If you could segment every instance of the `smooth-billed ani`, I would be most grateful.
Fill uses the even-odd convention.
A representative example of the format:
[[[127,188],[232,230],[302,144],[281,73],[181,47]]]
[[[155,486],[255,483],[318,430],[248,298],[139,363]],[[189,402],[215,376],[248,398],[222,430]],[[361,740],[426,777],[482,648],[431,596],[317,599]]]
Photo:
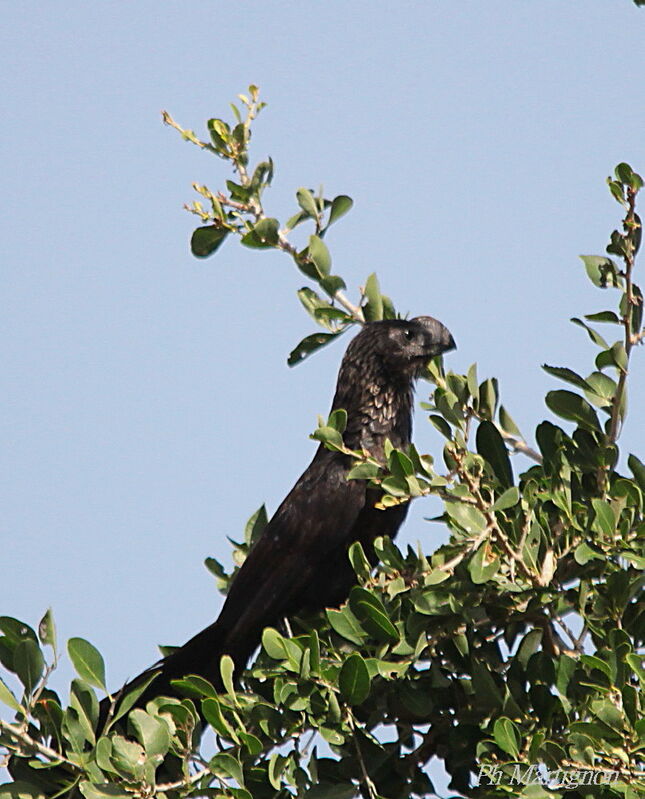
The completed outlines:
[[[126,689],[140,683],[156,670],[160,672],[136,704],[140,705],[157,695],[176,695],[170,681],[194,673],[220,686],[219,663],[222,654],[231,655],[238,675],[259,643],[263,629],[293,615],[339,605],[346,599],[355,579],[346,551],[354,541],[360,541],[368,557],[375,563],[372,544],[377,535],[395,536],[408,511],[407,503],[384,510],[374,508],[381,492],[368,488],[367,481],[346,479],[353,460],[348,455],[328,450],[321,443],[309,465],[266,526],[235,577],[218,619],[160,662],[130,682]],[[388,320],[366,324],[348,346],[340,368],[332,409],[346,409],[347,423],[343,437],[346,447],[365,450],[382,461],[386,438],[398,449],[411,443],[413,383],[429,359],[456,347],[448,328],[429,316],[410,320]]]

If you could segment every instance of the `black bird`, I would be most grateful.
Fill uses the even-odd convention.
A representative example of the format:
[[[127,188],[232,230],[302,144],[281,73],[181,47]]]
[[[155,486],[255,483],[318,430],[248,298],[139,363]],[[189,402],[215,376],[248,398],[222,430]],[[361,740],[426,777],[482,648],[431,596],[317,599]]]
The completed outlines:
[[[381,492],[369,488],[366,480],[346,480],[352,464],[350,456],[328,450],[321,443],[310,464],[270,520],[235,577],[218,619],[164,659],[132,680],[123,690],[136,686],[156,671],[160,672],[136,703],[141,706],[157,695],[177,695],[170,682],[189,674],[199,675],[220,686],[219,663],[222,654],[231,655],[238,675],[259,643],[264,627],[278,624],[284,617],[338,605],[346,599],[355,579],[346,551],[354,541],[359,541],[374,564],[373,541],[377,536],[395,536],[408,511],[407,503],[381,511],[375,507]],[[456,347],[452,336],[445,326],[429,316],[406,320],[391,320],[367,323],[349,345],[340,368],[332,409],[346,409],[347,425],[343,437],[346,447],[365,450],[382,461],[386,438],[398,449],[410,444],[412,423],[413,383],[430,359]]]

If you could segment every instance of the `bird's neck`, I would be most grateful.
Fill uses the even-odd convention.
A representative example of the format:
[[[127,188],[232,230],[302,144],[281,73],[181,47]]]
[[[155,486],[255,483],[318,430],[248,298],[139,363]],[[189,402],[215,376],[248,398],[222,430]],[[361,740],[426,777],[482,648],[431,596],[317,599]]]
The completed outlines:
[[[352,449],[367,449],[374,457],[383,458],[383,448],[386,438],[397,448],[406,446],[410,443],[412,427],[413,387],[411,378],[402,378],[397,380],[385,372],[377,370],[367,379],[355,380],[351,385],[340,375],[337,389],[332,406],[332,410],[343,408],[347,411],[347,426],[343,437],[346,445]]]

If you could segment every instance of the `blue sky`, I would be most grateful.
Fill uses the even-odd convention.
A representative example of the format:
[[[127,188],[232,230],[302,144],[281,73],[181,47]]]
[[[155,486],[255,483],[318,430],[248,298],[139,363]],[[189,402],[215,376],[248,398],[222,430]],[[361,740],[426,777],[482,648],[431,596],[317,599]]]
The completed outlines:
[[[643,173],[645,11],[627,2],[586,2],[336,3],[90,3],[49,4],[25,1],[4,8],[0,61],[7,83],[2,97],[3,293],[3,435],[1,612],[34,623],[52,605],[61,637],[86,636],[105,654],[111,686],[153,661],[157,643],[180,643],[213,619],[221,600],[201,562],[209,554],[229,562],[228,536],[240,536],[245,519],[264,501],[272,512],[315,451],[308,435],[328,408],[344,340],[292,370],[286,366],[287,352],[314,327],[294,295],[306,282],[285,255],[247,250],[229,240],[213,259],[197,262],[187,249],[194,219],[181,210],[195,180],[217,189],[229,175],[222,163],[191,146],[159,121],[161,108],[201,134],[207,118],[227,113],[228,102],[254,81],[269,104],[255,126],[255,158],[273,157],[277,172],[265,208],[283,220],[295,210],[295,189],[323,183],[328,193],[352,195],[356,207],[329,235],[335,270],[345,276],[351,297],[372,270],[403,313],[436,315],[451,329],[460,348],[446,362],[461,373],[475,360],[481,377],[497,375],[504,403],[529,438],[544,414],[543,393],[559,385],[539,368],[545,362],[591,372],[594,347],[568,317],[603,309],[611,299],[588,285],[578,253],[601,253],[620,213],[603,182],[616,163],[626,160]],[[644,457],[644,353],[635,352],[625,447]],[[437,507],[419,502],[412,509],[403,538],[431,548],[444,534],[422,520]],[[440,441],[418,411],[415,437],[420,448],[439,453]],[[53,684],[62,690],[71,670],[64,664]]]

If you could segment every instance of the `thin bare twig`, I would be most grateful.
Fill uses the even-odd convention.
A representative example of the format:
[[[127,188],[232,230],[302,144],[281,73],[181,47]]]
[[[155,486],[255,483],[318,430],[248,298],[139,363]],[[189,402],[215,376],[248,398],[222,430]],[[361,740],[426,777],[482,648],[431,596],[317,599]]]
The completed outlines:
[[[32,753],[35,752],[56,763],[65,763],[71,766],[76,770],[80,770],[79,765],[61,755],[61,753],[35,740],[23,729],[20,726],[6,722],[0,719],[0,731],[3,731]]]
[[[525,455],[539,464],[541,464],[543,460],[541,454],[530,447],[524,440],[502,430],[498,427],[500,433],[505,442],[514,452],[518,452]]]

